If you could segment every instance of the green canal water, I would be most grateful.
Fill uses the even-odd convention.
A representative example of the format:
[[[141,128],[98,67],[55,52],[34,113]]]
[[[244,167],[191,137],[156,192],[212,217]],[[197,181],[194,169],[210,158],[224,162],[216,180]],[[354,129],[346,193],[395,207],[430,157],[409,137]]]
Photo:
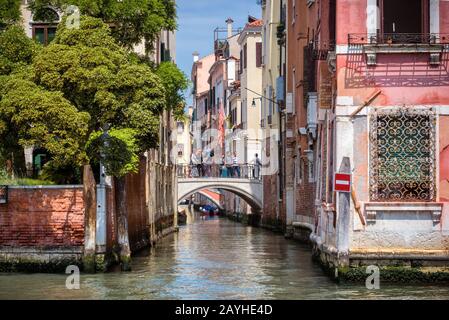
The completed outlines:
[[[306,246],[259,228],[248,227],[223,219],[214,218],[181,227],[179,233],[168,236],[149,252],[134,257],[132,265],[133,271],[128,273],[115,272],[91,275],[81,275],[81,286],[79,290],[67,290],[65,284],[67,275],[41,274],[0,274],[0,299],[449,299],[449,286],[388,285],[381,282],[379,290],[367,290],[364,285],[354,284],[339,285],[330,280],[311,259],[310,249]]]

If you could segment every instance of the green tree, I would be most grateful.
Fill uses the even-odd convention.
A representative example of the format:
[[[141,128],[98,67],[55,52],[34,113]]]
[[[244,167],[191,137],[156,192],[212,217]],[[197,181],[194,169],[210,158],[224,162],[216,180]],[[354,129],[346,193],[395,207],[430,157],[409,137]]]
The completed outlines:
[[[0,138],[3,142],[4,153],[11,156],[10,161],[22,159],[23,148],[33,146],[38,146],[46,149],[52,156],[52,162],[57,166],[79,164],[86,161],[87,157],[83,149],[84,141],[87,134],[89,118],[89,113],[79,112],[69,101],[64,98],[60,92],[50,92],[42,89],[32,82],[15,76],[2,77],[0,95]],[[25,161],[15,161],[21,164]]]
[[[36,145],[44,148],[53,155],[52,160],[56,165],[64,165],[74,163],[81,163],[88,158],[83,150],[83,136],[85,140],[88,128],[89,114],[85,112],[80,112],[59,92],[50,92],[42,89],[32,82],[15,78],[11,78],[2,90],[2,98],[0,102],[0,134],[15,135],[14,139],[23,147]]]
[[[88,112],[91,116],[89,128],[91,132],[97,131],[109,125],[115,128],[134,128],[138,130],[138,143],[143,149],[155,146],[158,136],[159,115],[165,107],[165,92],[160,80],[150,67],[139,62],[118,45],[110,35],[110,29],[98,19],[82,16],[80,29],[68,29],[61,23],[54,41],[37,56],[33,64],[36,83],[48,90],[62,92],[66,98],[80,110]]]
[[[31,64],[33,57],[38,53],[40,46],[31,39],[27,37],[23,29],[20,26],[12,25],[7,27],[4,31],[0,32],[0,75],[6,75],[11,73],[17,68],[26,66]]]
[[[1,29],[7,26],[15,23],[19,21],[21,16],[20,7],[21,0],[0,0],[0,29]]]
[[[170,62],[163,62],[157,67],[156,74],[159,76],[166,91],[166,105],[172,110],[174,115],[177,120],[183,119],[184,115],[185,98],[184,94],[185,90],[189,87],[189,81],[187,77],[174,63]]]
[[[99,18],[112,26],[114,38],[121,44],[130,49],[134,46],[144,41],[148,53],[154,49],[153,44],[162,30],[168,30],[172,31],[177,28],[176,17],[176,2],[173,0],[128,0],[124,1],[110,0],[34,0],[30,2],[30,8],[38,14],[43,11],[49,5],[62,9],[66,8],[69,5],[75,5],[80,8],[81,14]]]
[[[30,79],[30,63],[39,50],[40,46],[27,37],[24,31],[20,26],[10,25],[4,30],[0,32],[0,101],[5,93],[6,84],[10,79],[9,75],[13,76],[17,79]],[[14,176],[15,173],[25,174],[26,170],[25,165],[24,151],[13,134],[4,134],[1,136],[0,153],[0,162],[2,166],[5,165],[10,176]]]
[[[98,131],[90,135],[86,148],[91,157],[92,162],[98,164],[101,162],[105,163],[106,174],[117,177],[122,177],[131,172],[138,172],[140,149],[136,137],[137,133],[136,130],[126,128],[124,129],[113,129],[107,132]]]
[[[136,170],[137,166],[136,160],[147,148],[156,146],[158,139],[159,117],[166,105],[165,91],[161,81],[148,65],[142,63],[115,42],[110,33],[110,28],[99,19],[85,16],[81,16],[80,28],[67,28],[64,20],[59,26],[55,39],[33,59],[33,79],[36,85],[52,93],[59,93],[79,111],[89,114],[85,144],[79,147],[86,153],[87,160],[83,162],[84,168],[83,180],[86,200],[86,219],[95,224],[96,205],[95,200],[95,187],[90,160],[98,160],[99,150],[104,155],[102,159],[109,173],[115,177],[116,204],[119,232],[127,234],[127,221],[125,185],[125,174]],[[129,242],[126,237],[120,237],[122,267],[128,270],[130,255]],[[102,130],[110,126],[109,139],[100,139],[103,135]],[[86,256],[94,254],[95,249],[94,245]],[[107,143],[106,148],[98,148],[102,143]]]

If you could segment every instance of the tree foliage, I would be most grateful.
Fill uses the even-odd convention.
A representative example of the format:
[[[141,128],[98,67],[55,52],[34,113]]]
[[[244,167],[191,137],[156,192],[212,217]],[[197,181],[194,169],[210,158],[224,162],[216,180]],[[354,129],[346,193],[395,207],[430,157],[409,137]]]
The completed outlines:
[[[136,25],[138,21],[126,20],[128,16],[136,15],[139,10],[132,6],[124,8],[122,2],[85,0],[77,3],[84,12],[93,16],[81,16],[80,28],[67,28],[64,17],[58,27],[55,39],[47,46],[42,48],[27,37],[19,27],[11,27],[0,35],[0,140],[9,142],[12,147],[38,146],[46,149],[52,157],[50,172],[99,160],[97,151],[104,155],[103,161],[109,173],[115,176],[122,176],[128,172],[134,172],[138,164],[138,155],[147,149],[157,147],[160,116],[164,109],[170,109],[180,116],[183,112],[183,96],[181,92],[189,85],[186,77],[173,63],[164,63],[154,70],[150,64],[144,62],[122,45],[131,46],[134,40],[116,40],[119,29],[116,21],[125,21],[122,31],[127,30],[132,33],[135,28],[139,28],[140,35],[150,39],[150,33],[176,27],[167,15],[176,16],[174,2],[161,0],[131,1],[133,5],[143,5],[141,12],[146,18],[141,21],[145,26]],[[99,134],[105,126],[111,128],[107,143],[108,151],[99,145],[104,142]],[[42,0],[36,0],[31,4],[36,8],[44,7],[50,2]],[[114,33],[104,21],[110,18],[115,21]],[[64,6],[64,0],[57,0],[53,5]]]
[[[106,155],[104,162],[110,173],[116,176],[121,176],[136,169],[139,154],[148,148],[157,146],[159,123],[159,116],[165,107],[165,90],[159,78],[148,65],[142,63],[117,44],[110,34],[110,28],[97,18],[82,16],[79,29],[66,28],[64,21],[59,25],[56,37],[52,43],[41,49],[33,59],[27,75],[19,70],[15,73],[0,79],[3,88],[0,92],[0,111],[2,115],[0,126],[0,136],[11,136],[11,141],[17,141],[22,146],[39,146],[48,150],[52,157],[52,168],[66,167],[74,163],[80,165],[96,159],[95,148],[87,147],[94,145],[92,141],[98,141],[98,133],[106,126],[111,127],[110,136],[112,140],[108,140],[108,151],[100,150]]]
[[[117,128],[132,128],[137,130],[138,145],[144,150],[150,147],[154,147],[158,138],[159,115],[165,107],[165,90],[160,80],[150,67],[141,63],[117,45],[111,36],[108,26],[98,19],[89,17],[82,17],[79,29],[67,29],[62,22],[54,41],[37,56],[33,65],[35,70],[35,82],[46,89],[52,91],[60,91],[78,110],[88,112],[91,116],[90,131],[97,131],[108,125]]]
[[[38,53],[40,46],[25,35],[24,29],[19,26],[13,25],[8,27],[2,32],[0,32],[0,75],[4,75],[9,74],[18,68],[31,64],[33,57]]]
[[[34,0],[30,2],[31,9],[35,12],[41,11],[50,5],[57,8],[63,9],[69,5],[75,5],[80,8],[81,14],[99,18],[105,22],[113,26],[113,37],[122,45],[131,48],[135,45],[140,44],[144,38],[146,49],[153,50],[152,45],[162,30],[168,30],[172,31],[177,28],[176,19],[176,4],[175,0],[127,0],[123,1],[111,0]]]
[[[55,165],[80,164],[86,160],[86,155],[83,151],[84,141],[88,131],[89,113],[80,112],[59,92],[50,92],[42,89],[32,82],[11,76],[2,89],[0,104],[0,136],[6,140],[17,141],[21,147],[38,146],[47,150],[52,156],[52,160]]]
[[[99,131],[92,133],[86,147],[87,151],[91,156],[92,161],[97,164],[102,160],[105,165],[106,174],[117,177],[121,177],[129,173],[138,171],[140,149],[137,142],[135,130],[126,128],[128,129],[112,129],[107,133]]]
[[[27,37],[23,29],[13,24],[8,26],[2,31],[0,31],[0,101],[2,100],[2,96],[9,92],[5,89],[8,88],[7,83],[12,79],[17,79],[30,80],[31,71],[30,64],[33,58],[39,50],[39,46]],[[23,149],[18,140],[17,132],[9,129],[9,122],[5,114],[0,113],[0,162],[3,164],[10,162],[10,168],[17,173],[23,173],[26,171],[25,167]]]
[[[15,23],[19,21],[21,16],[20,7],[21,0],[0,0],[0,29],[1,29],[7,26]]]
[[[157,74],[161,80],[164,87],[166,91],[166,104],[173,112],[175,118],[180,119],[184,116],[184,103],[185,101],[184,92],[189,86],[189,81],[187,77],[174,63],[170,62],[162,62],[158,67],[156,71]]]

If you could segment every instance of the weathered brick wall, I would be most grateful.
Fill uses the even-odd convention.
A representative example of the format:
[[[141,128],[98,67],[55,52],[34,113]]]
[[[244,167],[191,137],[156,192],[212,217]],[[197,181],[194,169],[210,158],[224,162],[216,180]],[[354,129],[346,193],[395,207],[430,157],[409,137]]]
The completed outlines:
[[[277,216],[278,206],[278,201],[277,178],[277,174],[273,175],[267,175],[263,176],[263,184],[264,202],[264,206],[263,210],[262,219],[263,224],[270,224],[268,225],[274,224]]]
[[[315,187],[316,189],[315,183],[308,182],[307,177],[307,169],[308,171],[307,164],[305,166],[306,175],[305,180],[302,184],[297,184],[296,203],[296,214],[299,215],[314,217],[315,213]]]
[[[137,250],[148,245],[150,240],[148,214],[146,207],[145,186],[145,168],[146,164],[144,159],[142,159],[139,168],[139,172],[135,174],[126,175],[126,200],[128,212],[128,219],[129,237],[130,245],[132,250]]]
[[[9,200],[7,204],[0,204],[0,247],[32,247],[41,248],[84,247],[84,209],[83,190],[82,186],[47,186],[45,187],[13,187],[9,189]],[[145,175],[146,165],[145,159],[143,157],[137,174],[126,175],[126,201],[128,212],[128,227],[130,243],[132,250],[137,250],[150,244],[150,241],[157,239],[158,235],[174,225],[174,211],[172,202],[174,194],[173,177],[174,168],[170,167],[159,166],[157,171],[149,174],[150,185],[146,186],[146,179]],[[107,207],[107,249],[108,253],[117,243],[117,217],[115,205],[114,186],[106,188]],[[146,202],[146,194],[147,190],[151,199],[148,209]]]
[[[77,187],[43,187],[9,188],[8,204],[0,204],[0,246],[29,247],[64,247],[83,246],[84,242],[84,213],[83,190],[81,186]]]

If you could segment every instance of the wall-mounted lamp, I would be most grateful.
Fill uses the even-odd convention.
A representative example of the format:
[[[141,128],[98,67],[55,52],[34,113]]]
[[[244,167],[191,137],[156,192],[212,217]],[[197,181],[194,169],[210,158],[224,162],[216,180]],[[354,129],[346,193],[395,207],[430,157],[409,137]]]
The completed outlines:
[[[252,103],[252,107],[256,107],[256,100],[260,100],[262,103],[262,97],[258,98],[253,98]]]
[[[279,102],[272,99],[266,97],[261,94],[254,91],[248,88],[244,87],[242,88],[253,93],[259,96],[259,98],[253,98],[252,106],[255,106],[255,99],[260,99],[260,100],[264,99],[272,102],[280,107],[280,106]]]

